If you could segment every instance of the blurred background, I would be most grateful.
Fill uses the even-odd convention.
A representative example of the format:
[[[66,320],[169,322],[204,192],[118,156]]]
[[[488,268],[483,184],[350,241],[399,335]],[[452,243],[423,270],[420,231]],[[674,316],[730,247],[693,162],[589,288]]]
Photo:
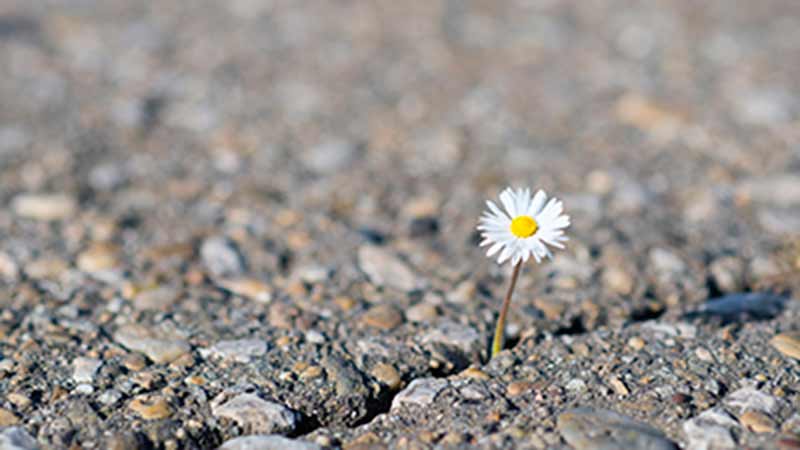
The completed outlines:
[[[178,350],[207,348],[220,339],[290,336],[289,345],[328,340],[363,358],[366,372],[372,357],[404,361],[397,369],[405,380],[430,372],[449,374],[480,358],[507,271],[482,256],[474,228],[485,201],[507,185],[540,187],[563,199],[574,222],[569,250],[522,278],[509,329],[511,345],[548,333],[570,333],[679,314],[718,294],[787,286],[800,263],[795,243],[800,225],[800,1],[733,2],[728,0],[301,1],[283,0],[180,1],[0,0],[0,200],[0,276],[7,287],[0,322],[6,356],[35,341],[27,356],[37,382],[19,380],[20,393],[47,392],[69,375],[73,357],[90,354],[107,361],[94,385],[95,397],[129,371],[126,349],[139,349],[157,364],[173,360],[119,330],[133,322],[164,330]],[[413,347],[386,349],[387,358],[357,339],[382,333],[402,341],[424,332],[435,318],[475,328],[467,344],[439,330],[466,350],[463,358],[429,365]],[[286,387],[275,396],[320,423],[351,424],[372,415],[331,406],[342,394],[310,400]],[[69,438],[29,417],[40,405],[5,406],[50,444],[92,437],[89,425]],[[100,415],[124,425],[130,412],[111,403],[95,407]],[[219,444],[227,434],[204,421],[199,447]],[[239,380],[276,380],[275,367],[264,365]],[[194,353],[198,365],[192,373],[219,370]],[[187,408],[208,413],[206,402]],[[123,402],[140,391],[122,391]],[[291,367],[292,359],[269,363]],[[228,385],[210,387],[209,397]],[[160,443],[160,430],[147,439]]]

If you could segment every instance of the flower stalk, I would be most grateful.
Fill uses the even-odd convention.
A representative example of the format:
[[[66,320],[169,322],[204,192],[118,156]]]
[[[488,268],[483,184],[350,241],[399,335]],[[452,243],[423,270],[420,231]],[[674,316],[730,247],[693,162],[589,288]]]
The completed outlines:
[[[501,307],[500,313],[498,317],[491,351],[491,358],[495,356],[503,349],[504,341],[505,323],[512,297],[521,268],[523,261],[520,260],[514,267],[509,287]]]

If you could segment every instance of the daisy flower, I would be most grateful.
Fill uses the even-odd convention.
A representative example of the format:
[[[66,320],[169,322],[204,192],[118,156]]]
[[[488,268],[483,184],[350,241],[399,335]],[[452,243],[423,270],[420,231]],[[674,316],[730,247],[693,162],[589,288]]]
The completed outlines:
[[[480,246],[489,246],[487,256],[492,257],[496,254],[499,265],[509,260],[514,268],[509,287],[498,317],[491,353],[492,358],[501,351],[503,346],[505,322],[514,289],[523,263],[528,261],[532,255],[538,264],[545,258],[552,258],[550,247],[564,249],[563,243],[567,241],[564,231],[570,224],[569,216],[563,214],[563,203],[555,198],[549,199],[544,191],[539,190],[533,197],[529,188],[515,190],[507,187],[499,196],[503,209],[499,208],[493,201],[487,201],[488,210],[481,217],[477,228],[481,231],[483,240]]]
[[[491,257],[497,254],[498,264],[509,260],[514,267],[520,262],[527,262],[532,255],[537,263],[546,258],[552,258],[552,254],[548,246],[563,249],[563,242],[567,241],[564,231],[570,224],[570,217],[563,214],[563,203],[555,198],[549,200],[545,192],[539,189],[533,197],[529,188],[515,190],[508,187],[498,196],[505,210],[501,210],[493,201],[487,201],[488,210],[482,215],[478,228],[481,232],[483,240],[480,246],[489,246],[487,256]]]

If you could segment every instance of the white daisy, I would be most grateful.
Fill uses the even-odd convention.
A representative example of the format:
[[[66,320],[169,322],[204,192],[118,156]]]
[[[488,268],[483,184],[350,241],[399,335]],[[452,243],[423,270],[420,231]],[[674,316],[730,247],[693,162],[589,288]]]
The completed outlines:
[[[552,259],[552,254],[548,246],[564,249],[563,242],[567,241],[564,231],[570,224],[570,217],[563,214],[563,203],[555,198],[548,199],[546,193],[540,189],[533,197],[529,188],[515,190],[507,187],[499,196],[505,212],[491,201],[487,201],[488,209],[481,217],[478,228],[481,232],[483,240],[480,245],[485,246],[490,245],[486,255],[490,257],[498,253],[498,264],[510,260],[515,267],[520,261],[526,262],[532,254],[537,263],[546,257]]]

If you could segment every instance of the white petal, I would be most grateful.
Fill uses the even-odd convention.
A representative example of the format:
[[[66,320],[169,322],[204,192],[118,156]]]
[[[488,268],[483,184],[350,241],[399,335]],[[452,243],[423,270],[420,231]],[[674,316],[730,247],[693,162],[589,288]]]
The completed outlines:
[[[527,215],[534,217],[540,213],[542,208],[544,204],[547,199],[546,193],[542,190],[538,190],[532,200],[527,211]]]
[[[508,188],[502,192],[499,197],[506,211],[511,218],[514,218],[518,216],[516,209],[514,191],[510,188]]]

